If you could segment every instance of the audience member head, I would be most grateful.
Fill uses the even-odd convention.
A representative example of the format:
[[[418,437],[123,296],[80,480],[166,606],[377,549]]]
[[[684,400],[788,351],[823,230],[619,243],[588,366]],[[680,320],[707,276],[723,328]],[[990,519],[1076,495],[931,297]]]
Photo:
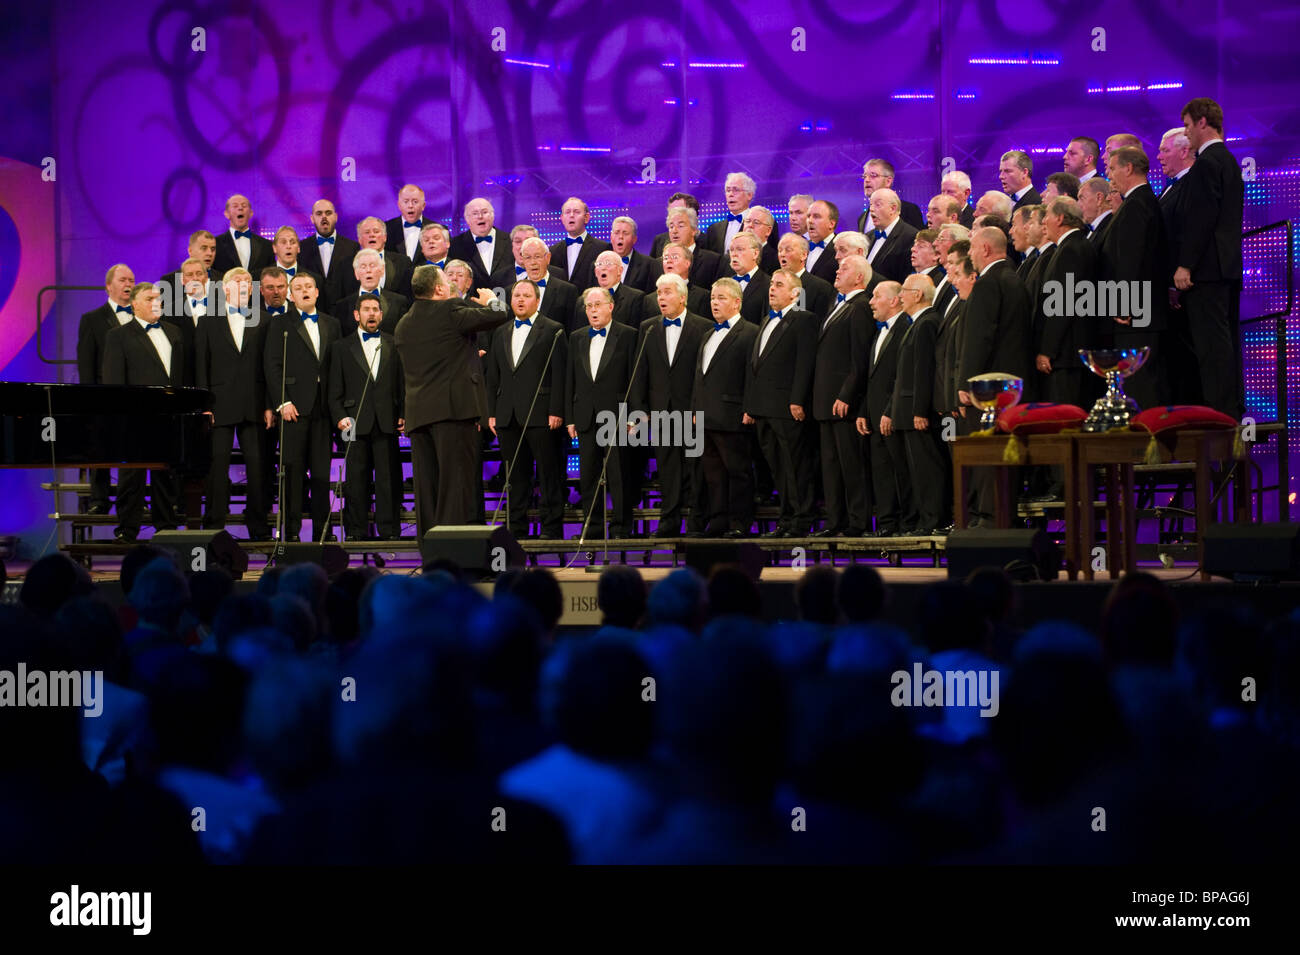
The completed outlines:
[[[602,624],[633,629],[639,625],[645,614],[647,602],[647,589],[643,577],[636,568],[623,564],[611,564],[602,571],[599,577],[597,591],[597,604],[602,613]]]
[[[40,558],[29,568],[19,592],[19,602],[31,612],[44,617],[52,617],[67,600],[94,593],[94,584],[85,568],[63,553],[53,553]]]

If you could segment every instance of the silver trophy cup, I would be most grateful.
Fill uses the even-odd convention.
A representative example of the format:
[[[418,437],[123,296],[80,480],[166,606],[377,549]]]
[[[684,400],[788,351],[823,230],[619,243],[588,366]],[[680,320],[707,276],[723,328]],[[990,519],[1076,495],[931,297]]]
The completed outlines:
[[[1115,429],[1127,428],[1133,415],[1140,411],[1136,403],[1123,393],[1123,380],[1137,372],[1144,364],[1150,353],[1149,345],[1136,348],[1085,349],[1078,351],[1083,364],[1106,381],[1107,391],[1094,405],[1082,428],[1085,433],[1100,433]]]
[[[994,428],[998,411],[1019,401],[1023,388],[1023,380],[1019,377],[1004,373],[988,373],[970,378],[966,384],[974,405],[983,411],[980,426],[981,430],[990,430]]]

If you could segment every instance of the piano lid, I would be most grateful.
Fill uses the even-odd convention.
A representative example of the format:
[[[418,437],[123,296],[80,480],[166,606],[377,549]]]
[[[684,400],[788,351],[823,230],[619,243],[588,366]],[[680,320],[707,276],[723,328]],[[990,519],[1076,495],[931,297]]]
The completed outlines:
[[[51,407],[54,415],[91,414],[111,415],[170,414],[193,414],[211,410],[212,395],[206,389],[146,386],[10,382],[0,382],[0,415],[49,414]]]

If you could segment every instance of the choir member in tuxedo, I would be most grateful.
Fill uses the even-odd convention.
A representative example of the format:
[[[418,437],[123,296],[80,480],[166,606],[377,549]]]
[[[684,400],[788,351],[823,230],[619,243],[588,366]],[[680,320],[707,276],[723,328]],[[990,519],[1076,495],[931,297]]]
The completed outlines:
[[[1117,348],[1150,348],[1147,362],[1125,382],[1125,391],[1143,409],[1170,404],[1170,392],[1167,383],[1163,343],[1168,329],[1166,317],[1167,296],[1162,294],[1168,254],[1164,222],[1157,200],[1147,180],[1149,161],[1145,153],[1138,149],[1123,147],[1109,154],[1107,173],[1113,187],[1124,199],[1104,239],[1101,279],[1119,282],[1132,290],[1140,281],[1151,291],[1148,314],[1140,321],[1132,315],[1112,316],[1114,324],[1110,330]]]
[[[949,254],[955,242],[968,242],[969,232],[964,226],[950,224],[941,228],[935,242],[935,249],[938,263],[944,266],[944,276],[936,285],[934,305],[941,315],[947,315],[948,306],[956,299],[956,290],[952,283],[952,274],[949,265]]]
[[[642,321],[637,349],[642,358],[635,377],[636,410],[644,412],[677,412],[689,414],[696,409],[692,402],[696,361],[705,337],[711,333],[711,322],[687,308],[688,284],[677,272],[666,272],[656,282],[656,297],[661,315]],[[683,503],[690,503],[692,512],[687,528],[691,533],[704,530],[704,504],[699,457],[688,457],[680,444],[654,447],[661,490],[660,517],[655,536],[661,538],[680,536]]]
[[[689,280],[691,284],[707,288],[717,274],[720,267],[721,257],[698,241],[698,220],[695,212],[688,207],[670,208],[666,221],[670,242],[687,250],[691,257]]]
[[[1032,160],[1027,153],[1017,150],[1006,151],[1001,157],[998,172],[1002,189],[1014,202],[1014,206],[1040,204],[1042,200],[1032,182]],[[1009,219],[1010,215],[1006,213],[1003,217]],[[979,215],[978,208],[975,215]]]
[[[839,212],[835,204],[827,200],[816,200],[810,207],[807,219],[809,250],[805,266],[808,271],[824,281],[834,284],[838,269],[838,263],[835,257],[834,241]]]
[[[838,263],[845,258],[854,255],[860,255],[865,258],[870,245],[866,236],[856,231],[846,231],[837,234],[834,241],[834,254]]]
[[[852,393],[853,342],[868,339],[873,320],[869,306],[870,295],[865,290],[874,277],[864,255],[851,255],[840,261],[836,276],[837,299],[832,311],[820,324],[814,368],[812,410],[818,426],[824,498],[827,515],[826,525],[814,537],[862,537],[870,521],[871,505],[862,437],[856,429],[855,415],[849,413],[862,397]]]
[[[795,194],[789,198],[787,205],[789,232],[807,239],[807,216],[814,197],[809,194]]]
[[[216,236],[214,261],[212,266],[220,275],[232,268],[243,267],[255,275],[263,268],[273,263],[274,254],[271,243],[253,230],[249,224],[252,214],[251,204],[245,196],[236,194],[229,197],[225,204],[224,213],[230,227]]]
[[[622,279],[624,267],[616,249],[602,253],[597,257],[594,269],[596,286],[607,291],[613,304],[613,321],[638,330],[645,313],[645,296],[638,290],[625,283]],[[585,298],[581,296],[571,326],[575,331],[583,331],[583,325],[590,322],[590,309],[583,305]]]
[[[327,312],[348,295],[356,290],[357,284],[353,267],[353,260],[360,247],[357,242],[337,232],[338,215],[332,202],[321,198],[312,205],[311,215],[314,231],[313,236],[302,243],[299,258],[303,268],[317,276],[324,276],[323,285],[317,284],[320,291],[318,307]]]
[[[219,314],[222,310],[222,295],[215,292],[222,286],[207,279],[206,271],[199,259],[189,258],[182,263],[180,271],[174,275],[172,287],[163,292],[160,282],[160,301],[164,310],[163,321],[173,326],[180,332],[186,356],[186,368],[196,369],[195,350],[197,327],[202,317],[208,314]],[[177,300],[180,307],[176,308]]]
[[[607,287],[592,287],[583,294],[588,327],[575,329],[569,336],[569,359],[564,407],[569,437],[578,441],[581,503],[586,538],[604,537],[606,514],[606,492],[612,499],[612,513],[609,517],[609,538],[623,538],[631,535],[635,483],[628,465],[628,447],[602,446],[599,416],[604,413],[618,418],[619,406],[629,400],[639,337],[639,325],[627,325],[614,320],[615,303]],[[615,251],[600,255],[596,269],[599,275],[602,260],[612,257],[616,266],[622,265]],[[604,488],[600,487],[602,472],[605,480]]]
[[[187,257],[198,259],[203,265],[208,280],[220,280],[221,276],[216,270],[214,265],[216,254],[216,238],[210,231],[200,229],[192,233],[187,244]]]
[[[281,314],[268,314],[264,357],[266,385],[272,401],[285,400],[274,408],[284,424],[281,453],[283,492],[281,503],[284,541],[298,541],[301,533],[304,488],[309,474],[311,516],[314,538],[320,540],[330,514],[329,474],[332,452],[332,428],[327,399],[330,353],[340,336],[339,322],[317,308],[319,292],[314,277],[303,272],[289,284],[294,306]],[[263,273],[262,286],[265,299],[268,275]]]
[[[1195,98],[1182,109],[1185,134],[1197,157],[1180,188],[1187,189],[1186,213],[1178,243],[1178,258],[1173,280],[1186,313],[1204,400],[1208,406],[1239,419],[1245,414],[1238,321],[1243,274],[1241,238],[1244,192],[1239,164],[1224,142],[1222,108],[1209,98]]]
[[[926,212],[926,223],[929,228],[937,230],[946,224],[959,222],[963,207],[961,203],[953,197],[940,193],[930,199]]]
[[[954,291],[953,297],[943,311],[935,344],[935,378],[933,402],[941,422],[946,418],[953,417],[958,433],[968,433],[975,428],[958,410],[960,405],[957,377],[958,346],[965,306],[978,274],[969,260],[969,243],[963,239],[947,252],[946,261],[947,280]]]
[[[1099,175],[1100,147],[1096,140],[1090,137],[1083,136],[1072,139],[1068,144],[1063,155],[1063,171],[1073,176],[1081,183]]]
[[[386,236],[385,248],[403,253],[413,266],[424,264],[429,261],[424,254],[420,239],[422,229],[434,222],[424,216],[426,201],[424,191],[414,184],[406,184],[399,191],[397,195],[399,215],[384,221]]]
[[[152,283],[136,283],[130,291],[131,319],[109,330],[104,337],[101,382],[108,385],[179,387],[191,384],[190,372],[185,366],[185,354],[180,333],[176,328],[161,321],[162,309],[158,291]],[[119,469],[116,506],[119,523],[114,533],[115,543],[135,543],[144,519],[145,476],[144,469]],[[178,527],[177,504],[179,493],[175,474],[171,470],[151,471],[148,480],[152,524],[157,531]]]
[[[1015,205],[1011,197],[1002,192],[995,190],[991,190],[982,194],[976,204],[973,216],[975,220],[972,224],[971,229],[975,228],[979,219],[984,216],[989,215],[997,216],[1009,221]]]
[[[743,303],[741,307],[741,317],[756,327],[761,324],[768,310],[768,289],[771,278],[758,267],[763,248],[757,236],[747,232],[739,235],[732,241],[729,256],[732,273],[731,277],[743,291]]]
[[[1187,313],[1179,301],[1180,293],[1174,288],[1173,277],[1180,251],[1180,240],[1187,214],[1185,181],[1194,159],[1191,147],[1183,126],[1178,126],[1164,133],[1156,154],[1166,181],[1158,199],[1166,230],[1168,258],[1165,283],[1168,289],[1167,329],[1165,341],[1167,380],[1171,388],[1172,402],[1180,404],[1204,404],[1200,386],[1200,374],[1187,321]]]
[[[450,297],[471,301],[473,273],[469,264],[455,259],[450,259],[444,271],[445,277],[449,284]]]
[[[770,276],[780,266],[776,245],[773,239],[775,220],[770,210],[760,205],[753,205],[746,211],[742,225],[743,231],[751,232],[758,238],[762,252],[759,265],[763,272]],[[726,277],[725,274],[718,277]]]
[[[107,302],[82,315],[79,322],[77,346],[78,381],[82,384],[102,384],[104,343],[108,332],[132,320],[131,292],[136,282],[132,270],[124,264],[115,264],[106,272],[105,283]],[[89,469],[90,494],[88,500],[88,513],[98,515],[110,513],[110,469]]]
[[[566,233],[565,238],[550,247],[551,257],[561,271],[563,278],[577,289],[584,290],[594,285],[594,261],[600,253],[611,249],[611,245],[588,234],[587,227],[590,217],[590,211],[585,201],[577,197],[569,197],[561,207],[561,221]]]
[[[965,417],[973,422],[980,412],[972,406],[967,385],[970,378],[986,373],[1003,372],[1027,379],[1031,368],[1031,308],[1024,284],[1016,275],[1015,268],[1007,259],[1007,239],[1002,230],[983,228],[972,234],[970,259],[980,275],[967,302],[960,334],[958,372],[959,398],[966,407]],[[971,486],[976,498],[974,511],[981,523],[992,520],[994,507],[991,474],[974,475]]]
[[[699,201],[692,195],[679,192],[673,194],[669,199],[666,208],[668,212],[675,208],[691,208],[695,213],[697,223],[700,211]],[[666,231],[657,235],[652,244],[651,259],[661,259],[663,248],[671,241],[669,233]],[[653,288],[649,294],[653,294],[655,290]]]
[[[813,374],[820,316],[796,306],[802,283],[793,271],[783,268],[773,274],[769,290],[769,311],[752,347],[746,370],[744,424],[753,424],[760,448],[772,472],[780,503],[778,526],[763,536],[770,538],[803,537],[809,533],[815,517],[815,470],[810,418]],[[784,239],[802,237],[789,233]]]
[[[506,462],[509,499],[508,527],[520,540],[528,535],[527,512],[534,485],[534,465],[540,491],[539,538],[547,541],[562,539],[565,486],[565,461],[553,432],[563,426],[568,350],[563,325],[538,313],[538,287],[529,277],[515,282],[510,299],[514,321],[493,337],[486,362],[490,428],[500,441],[502,460]]]
[[[1100,169],[1106,169],[1110,154],[1120,148],[1129,147],[1143,149],[1142,143],[1139,137],[1130,133],[1118,133],[1107,137],[1099,166]]]
[[[207,506],[202,525],[209,529],[223,529],[228,521],[230,490],[230,458],[237,438],[244,461],[246,480],[245,526],[250,540],[271,540],[266,491],[263,435],[273,427],[274,419],[266,389],[264,347],[267,322],[256,319],[251,308],[253,279],[246,270],[232,269],[223,279],[221,305],[200,317],[196,333],[194,378],[196,386],[212,392],[211,468],[208,473]]]
[[[864,163],[862,180],[864,197],[867,207],[860,215],[857,224],[857,231],[867,233],[871,231],[871,200],[878,189],[892,189],[895,177],[894,166],[883,159],[875,158]],[[903,221],[916,230],[924,229],[926,222],[918,205],[899,199],[899,212]]]
[[[855,371],[863,397],[857,408],[856,428],[867,440],[872,485],[876,508],[876,533],[880,536],[897,536],[914,531],[916,526],[904,441],[892,424],[892,401],[902,341],[912,321],[904,307],[899,282],[883,281],[876,286],[869,301],[873,318],[872,334],[865,341],[856,343],[854,360],[857,365]]]
[[[714,321],[711,332],[706,333],[697,357],[691,405],[703,434],[702,472],[707,499],[707,522],[701,536],[737,538],[749,536],[754,514],[754,483],[750,435],[745,422],[744,395],[747,369],[758,334],[758,326],[741,316],[742,288],[734,279],[721,279],[714,283],[710,294]],[[760,252],[757,238],[749,234],[755,262]],[[743,235],[732,239],[731,254],[735,258]]]
[[[513,281],[525,277],[527,270],[524,265],[522,257],[522,245],[528,238],[539,237],[538,230],[534,226],[527,224],[517,224],[509,231],[513,261]],[[551,269],[556,277],[563,279],[563,275],[558,268]]]
[[[410,300],[387,287],[387,262],[381,252],[372,248],[363,248],[354,258],[353,267],[359,286],[356,291],[348,295],[339,303],[341,312],[347,315],[356,314],[360,299],[373,298],[380,302],[382,315],[381,328],[386,334],[393,334],[399,321],[409,308]],[[349,334],[353,331],[352,318],[344,318],[341,330]]]
[[[1049,174],[1045,182],[1045,187],[1041,194],[1043,202],[1060,195],[1066,195],[1078,199],[1081,182],[1078,178],[1069,173],[1063,172]],[[1020,209],[1026,208],[1023,204]]]
[[[399,322],[394,338],[404,376],[405,430],[411,441],[418,540],[432,527],[443,524],[462,525],[473,523],[482,512],[483,490],[478,427],[487,410],[486,390],[476,337],[510,321],[512,313],[498,306],[491,289],[480,289],[470,302],[455,296],[442,271],[431,265],[416,267],[411,281],[415,302]]]
[[[282,270],[290,282],[298,273],[310,271],[300,263],[301,246],[295,230],[289,226],[281,226],[276,232],[273,241],[275,256],[274,265]],[[313,271],[312,275],[319,290],[324,285],[324,276]]]
[[[1058,197],[1047,206],[1044,218],[1045,235],[1056,247],[1042,274],[1043,281],[1034,319],[1039,332],[1035,368],[1046,377],[1044,398],[1049,401],[1073,404],[1088,408],[1087,400],[1090,392],[1087,379],[1091,374],[1079,361],[1078,350],[1095,345],[1089,320],[1047,314],[1044,306],[1045,296],[1041,290],[1051,282],[1058,282],[1063,289],[1070,275],[1076,286],[1096,279],[1097,249],[1086,237],[1085,224],[1079,203],[1066,197]]]
[[[413,260],[413,266],[428,264],[444,269],[449,259],[450,231],[441,223],[424,220],[419,236],[419,249],[415,256],[419,261]]]
[[[888,416],[890,428],[901,437],[905,453],[908,481],[915,517],[915,526],[907,529],[922,537],[939,531],[950,523],[950,469],[946,444],[942,439],[942,418],[933,401],[936,376],[935,350],[942,318],[933,305],[934,287],[929,275],[915,274],[904,280],[899,297],[912,322],[901,340],[893,393],[890,399]]]
[[[614,219],[611,225],[610,240],[611,248],[620,258],[623,269],[621,280],[623,284],[644,294],[654,291],[654,282],[662,271],[662,265],[636,250],[637,230],[636,222],[628,216],[619,216]]]
[[[277,266],[269,266],[255,277],[253,307],[258,310],[259,321],[270,321],[280,316],[296,314],[290,298],[289,278]],[[263,489],[263,499],[269,503],[277,499],[279,472],[277,451],[280,439],[279,428],[272,428],[261,433],[264,484]],[[283,400],[274,392],[270,403],[274,406]]]
[[[941,193],[956,199],[960,204],[961,210],[958,217],[958,223],[968,229],[973,225],[974,213],[969,203],[972,190],[972,184],[968,174],[960,170],[954,170],[945,174],[941,180]]]
[[[509,239],[506,233],[494,226],[495,214],[493,206],[486,198],[477,197],[470,200],[464,208],[464,216],[468,229],[453,238],[449,250],[450,257],[469,263],[474,272],[474,288],[505,289],[513,282],[515,274]]]
[[[1110,194],[1111,190],[1110,183],[1104,179],[1096,178],[1081,186],[1079,198],[1079,205],[1084,218],[1088,225],[1088,240],[1093,243],[1099,257],[1102,255],[1105,234],[1110,224],[1112,215]]]
[[[710,225],[700,240],[700,245],[724,258],[729,251],[731,242],[743,228],[744,215],[748,210],[756,192],[756,184],[750,176],[741,172],[733,172],[727,174],[724,180],[724,199],[728,210],[725,218]]]
[[[1034,210],[1041,209],[1041,205],[1022,206],[1013,213],[1008,236],[1016,252],[1022,257],[1017,269],[1017,276],[1026,283],[1038,256],[1034,219]]]
[[[557,278],[551,268],[552,252],[540,238],[530,237],[523,242],[520,255],[526,271],[521,281],[527,280],[532,283],[539,298],[536,306],[541,315],[552,320],[571,331],[578,325],[575,315],[578,291],[573,285],[561,278]],[[513,283],[508,292],[513,300]]]
[[[796,309],[811,312],[820,320],[826,316],[834,302],[836,293],[832,285],[805,269],[809,248],[808,239],[792,232],[782,236],[778,244],[778,259],[781,267],[790,271],[799,281],[800,286],[797,292]]]
[[[676,274],[688,283],[687,302],[687,310],[692,314],[703,316],[711,313],[708,289],[691,283],[689,277],[693,269],[694,261],[692,252],[683,246],[670,242],[664,248],[660,263],[664,274]],[[655,294],[645,296],[643,300],[643,320],[660,318],[662,314],[658,293],[658,279]],[[697,247],[696,252],[704,252]]]
[[[867,258],[875,273],[881,275],[883,279],[900,283],[911,271],[911,251],[914,238],[919,229],[900,218],[900,203],[897,194],[891,189],[883,187],[875,190],[870,201],[870,212],[871,222],[874,227],[868,235],[870,243]]]
[[[387,235],[383,221],[372,215],[363,219],[357,226],[358,238],[362,250],[373,249],[383,257],[384,271],[380,287],[404,298],[409,301],[412,266],[410,259],[401,251],[386,248]]]
[[[341,337],[332,350],[328,384],[329,417],[341,434],[345,453],[344,513],[343,521],[346,540],[371,539],[370,511],[372,482],[375,518],[379,539],[399,539],[402,479],[397,436],[404,426],[404,377],[393,336],[380,330],[381,312],[378,301],[371,297],[362,298],[354,318],[357,330]]]

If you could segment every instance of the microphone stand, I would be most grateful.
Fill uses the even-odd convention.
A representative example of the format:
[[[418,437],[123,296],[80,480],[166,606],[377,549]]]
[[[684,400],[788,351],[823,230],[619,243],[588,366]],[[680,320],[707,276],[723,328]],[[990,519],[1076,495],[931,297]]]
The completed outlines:
[[[281,400],[278,413],[280,419],[277,452],[277,499],[276,544],[268,561],[268,567],[274,565],[284,552],[284,481],[283,458],[284,417],[283,412],[286,397],[287,351],[288,328],[283,330],[281,382]]]
[[[352,440],[344,440],[345,448],[345,455],[341,463],[340,478],[335,487],[335,495],[337,499],[343,500],[343,478],[346,472],[347,462],[351,448],[359,437],[356,431],[358,423],[358,417],[364,407],[364,402],[368,392],[369,383],[375,376],[373,363],[368,363],[369,370],[357,408],[356,414],[351,416],[352,426]],[[323,546],[330,531],[334,512],[332,507],[328,511],[327,520],[322,531],[319,543]],[[379,554],[374,554],[376,565],[380,567],[386,566]],[[379,345],[382,350],[382,338]],[[380,354],[377,349],[376,358]]]

